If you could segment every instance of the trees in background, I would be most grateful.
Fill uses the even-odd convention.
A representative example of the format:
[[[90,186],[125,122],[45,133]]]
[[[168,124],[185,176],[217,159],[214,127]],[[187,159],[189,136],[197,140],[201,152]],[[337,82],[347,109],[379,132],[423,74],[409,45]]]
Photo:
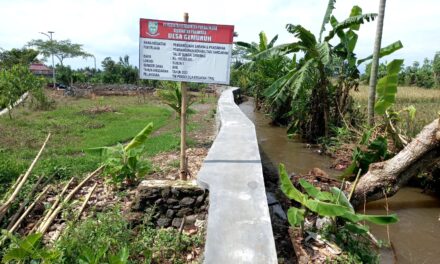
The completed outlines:
[[[138,68],[129,64],[129,56],[125,55],[124,57],[120,57],[118,62],[116,62],[109,57],[106,57],[102,62],[102,69],[103,67],[102,76],[102,83],[112,83],[123,84],[121,83],[130,84],[134,84],[138,82],[139,76]]]
[[[68,85],[77,83],[106,84],[135,84],[139,82],[138,68],[129,64],[129,56],[125,55],[124,57],[120,57],[117,62],[110,57],[106,57],[102,62],[102,70],[88,67],[77,69],[73,69],[69,66],[65,66],[60,64],[56,64],[56,74],[58,82]],[[148,82],[148,84],[155,84],[151,82]]]
[[[12,66],[17,65],[29,65],[30,63],[34,63],[38,61],[37,57],[39,54],[39,52],[35,50],[26,48],[18,49],[14,48],[10,50],[3,50],[0,54],[0,68],[12,68]]]
[[[44,79],[37,77],[30,72],[28,66],[24,66],[19,64],[15,64],[10,68],[2,68],[0,71],[0,109],[5,108],[10,108],[9,115],[12,119],[11,111],[14,104],[23,94],[27,92],[31,92],[35,95],[35,99],[40,102],[40,100],[47,101],[45,97],[42,93],[42,88],[44,85]]]
[[[403,64],[399,76],[399,85],[404,86],[414,86],[426,88],[440,88],[440,52],[437,52],[432,60],[425,58],[422,64],[415,60],[412,65],[405,67]],[[367,64],[365,69],[365,73],[362,75],[361,80],[366,83],[369,79],[371,68],[371,64]],[[387,62],[379,64],[378,71],[378,78],[383,77],[386,73],[386,66]]]
[[[84,58],[91,57],[92,55],[83,50],[82,44],[73,43],[69,40],[59,40],[61,41],[53,40],[48,40],[46,41],[41,39],[32,40],[28,42],[27,46],[34,47],[46,58],[53,54],[59,61],[62,67],[65,59],[70,58],[80,57]]]

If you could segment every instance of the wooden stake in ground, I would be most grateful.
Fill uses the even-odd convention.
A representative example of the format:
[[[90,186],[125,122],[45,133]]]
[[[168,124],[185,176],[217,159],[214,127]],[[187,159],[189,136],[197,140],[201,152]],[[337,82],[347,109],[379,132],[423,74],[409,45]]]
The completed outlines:
[[[187,86],[186,82],[182,82],[181,85],[181,117],[180,115],[181,121],[181,135],[180,156],[180,179],[183,180],[187,180],[187,165],[186,158],[186,122],[187,114],[186,116],[187,104]],[[188,24],[189,17],[188,13],[184,13],[184,22]]]
[[[40,157],[51,135],[51,133],[49,133],[47,137],[37,155],[21,180],[17,185],[15,189],[11,195],[8,199],[0,208],[0,223],[6,214],[9,208],[17,196],[19,192],[30,175],[33,168]]]

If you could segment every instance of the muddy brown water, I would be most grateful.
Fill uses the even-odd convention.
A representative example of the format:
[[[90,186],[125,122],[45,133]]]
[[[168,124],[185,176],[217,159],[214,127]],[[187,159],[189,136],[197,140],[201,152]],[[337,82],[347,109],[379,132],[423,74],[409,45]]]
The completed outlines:
[[[439,198],[422,193],[421,189],[408,187],[401,190],[394,196],[388,199],[388,204],[390,209],[390,213],[396,213],[400,220],[397,224],[389,226],[390,239],[394,247],[397,263],[422,263],[431,264],[440,263],[440,203]],[[385,200],[368,203],[366,214],[386,214],[385,205]],[[371,225],[371,232],[378,238],[384,241],[388,241],[386,227],[383,226]],[[388,250],[384,250],[382,256],[381,263],[395,263],[393,251]]]
[[[390,213],[396,213],[400,220],[397,224],[390,225],[390,237],[395,253],[390,249],[381,250],[381,263],[424,263],[429,264],[440,263],[440,199],[423,193],[421,189],[408,187],[402,189],[394,196],[388,199]],[[251,97],[249,100],[240,104],[240,108],[255,125],[259,144],[263,151],[274,164],[284,163],[289,172],[306,173],[317,166],[334,176],[340,173],[329,169],[333,159],[326,156],[318,154],[315,149],[308,148],[306,144],[296,139],[287,139],[285,128],[270,125],[269,118],[259,112],[254,112],[254,103]],[[368,204],[366,214],[386,214],[384,200],[380,200]],[[372,225],[371,230],[374,235],[383,241],[387,241],[387,234],[386,227],[382,226]]]
[[[254,124],[256,128],[257,136],[259,145],[264,153],[269,157],[273,164],[277,165],[280,163],[284,163],[288,172],[293,172],[301,174],[305,174],[315,167],[318,167],[335,176],[338,172],[329,169],[333,160],[327,156],[318,154],[318,149],[314,148],[309,148],[307,144],[302,142],[297,139],[289,139],[286,135],[286,128],[271,125],[268,117],[261,113],[254,111],[254,102],[252,98],[249,98],[249,100],[244,102],[239,105],[240,108],[245,114]]]

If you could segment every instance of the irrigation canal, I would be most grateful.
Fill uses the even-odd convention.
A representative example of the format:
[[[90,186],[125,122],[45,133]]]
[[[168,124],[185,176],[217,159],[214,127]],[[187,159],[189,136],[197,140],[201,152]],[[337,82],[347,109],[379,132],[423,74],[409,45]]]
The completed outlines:
[[[400,220],[399,223],[390,226],[390,238],[394,247],[397,263],[439,263],[440,255],[438,248],[440,241],[440,199],[423,193],[421,189],[413,188],[404,188],[388,200],[391,212],[396,212]],[[255,125],[259,144],[264,152],[274,164],[284,163],[289,172],[306,173],[316,167],[323,169],[331,175],[335,176],[339,172],[329,170],[332,161],[329,157],[317,154],[313,149],[307,148],[306,144],[294,139],[287,138],[285,128],[278,127],[270,125],[269,119],[264,114],[254,111],[254,103],[251,97],[249,100],[240,104],[240,108]],[[384,199],[367,204],[367,213],[376,214],[386,214]],[[378,226],[371,226],[372,233],[378,238],[387,241],[386,227]],[[381,256],[381,263],[395,263],[394,254],[391,250],[383,250]]]

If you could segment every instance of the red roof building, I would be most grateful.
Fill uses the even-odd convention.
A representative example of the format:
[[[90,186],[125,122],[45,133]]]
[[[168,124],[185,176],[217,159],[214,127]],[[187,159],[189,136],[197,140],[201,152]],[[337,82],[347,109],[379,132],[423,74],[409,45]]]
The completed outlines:
[[[34,74],[37,75],[48,76],[52,76],[52,69],[41,63],[33,63],[29,66],[29,70]]]

